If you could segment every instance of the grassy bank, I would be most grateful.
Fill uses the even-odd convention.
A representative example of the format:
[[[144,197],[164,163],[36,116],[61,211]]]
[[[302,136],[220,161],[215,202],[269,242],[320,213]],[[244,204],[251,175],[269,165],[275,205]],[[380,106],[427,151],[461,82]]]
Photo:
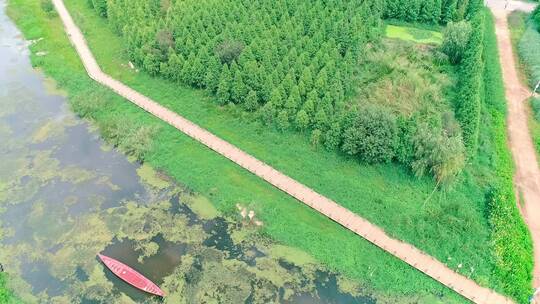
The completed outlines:
[[[404,168],[393,164],[369,166],[335,153],[315,148],[300,134],[270,130],[232,107],[219,108],[204,92],[188,89],[129,69],[120,38],[114,35],[103,20],[87,7],[85,1],[66,1],[73,16],[82,29],[100,64],[106,72],[245,150],[383,227],[391,234],[414,244],[466,275],[470,275],[484,285],[507,290],[512,278],[494,275],[495,257],[491,245],[492,237],[485,196],[493,182],[497,180],[497,165],[493,161],[500,149],[507,154],[506,146],[492,136],[504,131],[504,119],[494,123],[485,112],[486,122],[495,126],[481,131],[485,146],[479,161],[472,164],[453,186],[437,192],[430,200],[425,202],[435,185],[431,179],[416,179]],[[364,283],[366,287],[381,295],[404,295],[406,302],[436,302],[435,294],[445,303],[462,302],[461,298],[448,290],[275,189],[103,88],[99,87],[88,78],[62,30],[59,18],[50,18],[32,0],[10,0],[10,13],[28,39],[44,37],[42,41],[32,46],[33,53],[43,50],[49,53],[45,57],[32,56],[33,63],[55,79],[75,103],[75,110],[95,120],[105,136],[114,137],[109,129],[120,121],[131,124],[134,128],[157,126],[151,144],[146,154],[146,161],[197,191],[209,196],[221,211],[230,213],[238,202],[250,205],[264,221],[263,233],[283,243],[303,249],[328,266]]]

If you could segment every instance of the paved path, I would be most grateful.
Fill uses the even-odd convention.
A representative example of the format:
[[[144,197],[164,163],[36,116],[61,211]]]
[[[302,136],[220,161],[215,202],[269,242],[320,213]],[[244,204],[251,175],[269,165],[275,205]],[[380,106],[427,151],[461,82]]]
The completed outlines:
[[[455,272],[440,262],[411,245],[389,237],[383,230],[345,208],[289,177],[285,175],[209,132],[166,108],[102,72],[88,47],[82,34],[73,21],[62,0],[52,0],[64,24],[66,32],[77,51],[90,77],[105,86],[110,88],[117,93],[153,115],[165,121],[184,133],[283,191],[338,223],[382,249],[443,284],[475,303],[484,304],[513,303],[510,300],[486,288],[480,286],[473,281]]]
[[[528,126],[529,117],[528,108],[528,100],[531,96],[531,91],[522,84],[518,76],[508,24],[508,12],[512,10],[532,11],[534,7],[526,3],[522,5],[516,4],[506,10],[497,5],[489,4],[496,18],[496,33],[508,106],[508,118],[509,142],[516,168],[514,180],[519,194],[518,198],[522,198],[520,210],[530,230],[534,246],[534,261],[535,259],[533,286],[537,288],[540,287],[540,171],[537,160],[536,152]],[[536,301],[540,304],[540,295],[536,296]]]

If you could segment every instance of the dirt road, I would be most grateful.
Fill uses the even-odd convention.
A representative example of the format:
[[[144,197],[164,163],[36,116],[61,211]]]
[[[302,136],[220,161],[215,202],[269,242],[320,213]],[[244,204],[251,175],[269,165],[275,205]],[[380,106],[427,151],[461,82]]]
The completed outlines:
[[[528,126],[528,99],[532,93],[520,81],[513,51],[507,19],[509,11],[495,7],[491,7],[496,19],[496,32],[498,43],[508,106],[508,119],[509,143],[513,156],[516,168],[516,173],[514,179],[520,200],[521,211],[533,237],[535,263],[534,274],[534,288],[540,287],[540,170],[538,165],[536,152]]]

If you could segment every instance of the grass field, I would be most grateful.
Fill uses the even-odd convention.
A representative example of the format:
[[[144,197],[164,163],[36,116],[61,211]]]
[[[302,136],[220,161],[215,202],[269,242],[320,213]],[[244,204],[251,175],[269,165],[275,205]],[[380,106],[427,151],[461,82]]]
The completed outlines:
[[[387,24],[385,30],[386,37],[390,38],[399,39],[407,41],[411,41],[416,43],[429,44],[440,45],[442,42],[442,34],[439,32],[430,30],[411,27]]]
[[[106,21],[87,8],[85,1],[65,1],[76,21],[83,30],[92,49],[104,71],[216,134],[384,228],[389,234],[414,244],[465,275],[469,275],[482,284],[500,290],[505,283],[491,274],[494,266],[490,229],[486,214],[486,190],[496,178],[495,165],[497,143],[493,138],[493,130],[485,127],[482,134],[484,146],[478,161],[470,164],[465,172],[455,184],[436,193],[426,202],[435,185],[431,179],[417,179],[402,167],[393,164],[370,166],[336,153],[312,147],[303,134],[273,131],[259,124],[250,116],[230,107],[219,108],[207,94],[170,83],[129,69],[120,38],[114,35],[107,26]],[[300,248],[331,268],[359,281],[380,296],[393,298],[387,302],[453,303],[465,301],[452,292],[270,186],[105,89],[98,86],[88,78],[62,30],[62,26],[58,18],[49,18],[41,10],[38,2],[28,0],[10,0],[9,11],[28,39],[46,38],[32,47],[33,52],[47,50],[50,54],[42,57],[32,56],[33,63],[55,79],[71,97],[100,103],[91,113],[97,123],[120,119],[160,127],[146,161],[193,189],[210,197],[219,210],[225,213],[232,212],[237,202],[251,206],[265,223],[263,233],[282,243]],[[488,112],[485,123],[491,123]]]

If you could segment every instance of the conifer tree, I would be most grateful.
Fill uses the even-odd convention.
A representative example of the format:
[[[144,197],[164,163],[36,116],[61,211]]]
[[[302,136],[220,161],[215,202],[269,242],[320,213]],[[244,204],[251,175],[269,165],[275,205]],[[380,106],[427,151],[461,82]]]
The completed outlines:
[[[296,127],[300,130],[304,130],[308,128],[309,126],[309,117],[307,113],[302,109],[303,110],[298,111],[295,120]]]
[[[293,87],[285,105],[285,108],[290,116],[292,117],[296,114],[297,110],[301,103],[301,99],[299,91],[298,86],[293,86]]]
[[[328,124],[328,117],[326,113],[323,109],[321,109],[316,112],[315,119],[314,118],[316,128],[321,130],[325,130],[327,128]]]
[[[289,128],[290,127],[289,116],[286,110],[280,110],[278,114],[276,120],[276,125],[278,129],[278,130],[283,131]]]
[[[227,64],[224,64],[222,70],[219,83],[217,90],[217,99],[219,103],[219,104],[224,105],[231,101],[231,85],[232,81],[230,72],[229,68]]]
[[[320,145],[322,135],[322,131],[318,129],[314,129],[316,130],[313,130],[310,139],[310,143],[311,141],[312,146],[316,147]]]
[[[257,109],[259,106],[257,95],[255,91],[251,90],[248,94],[245,101],[244,106],[244,107],[246,110],[251,112],[257,110]]]
[[[272,102],[268,102],[260,109],[259,113],[261,120],[264,124],[269,125],[273,120],[276,112],[276,108]]]
[[[221,65],[218,60],[216,56],[211,56],[208,63],[207,72],[205,76],[205,80],[204,82],[205,86],[209,91],[214,92],[216,91],[219,84],[220,77],[221,73]]]
[[[314,82],[313,79],[313,75],[311,66],[308,66],[303,69],[300,79],[300,82],[303,82],[305,86],[306,91],[310,92],[313,87]]]
[[[284,104],[284,98],[285,94],[283,89],[280,85],[279,87],[274,89],[271,94],[270,100],[269,102],[273,104],[273,106],[277,109],[281,109]]]
[[[245,97],[247,94],[247,89],[244,83],[242,76],[242,72],[238,69],[236,69],[231,90],[231,98],[233,102],[238,104],[243,102]]]

